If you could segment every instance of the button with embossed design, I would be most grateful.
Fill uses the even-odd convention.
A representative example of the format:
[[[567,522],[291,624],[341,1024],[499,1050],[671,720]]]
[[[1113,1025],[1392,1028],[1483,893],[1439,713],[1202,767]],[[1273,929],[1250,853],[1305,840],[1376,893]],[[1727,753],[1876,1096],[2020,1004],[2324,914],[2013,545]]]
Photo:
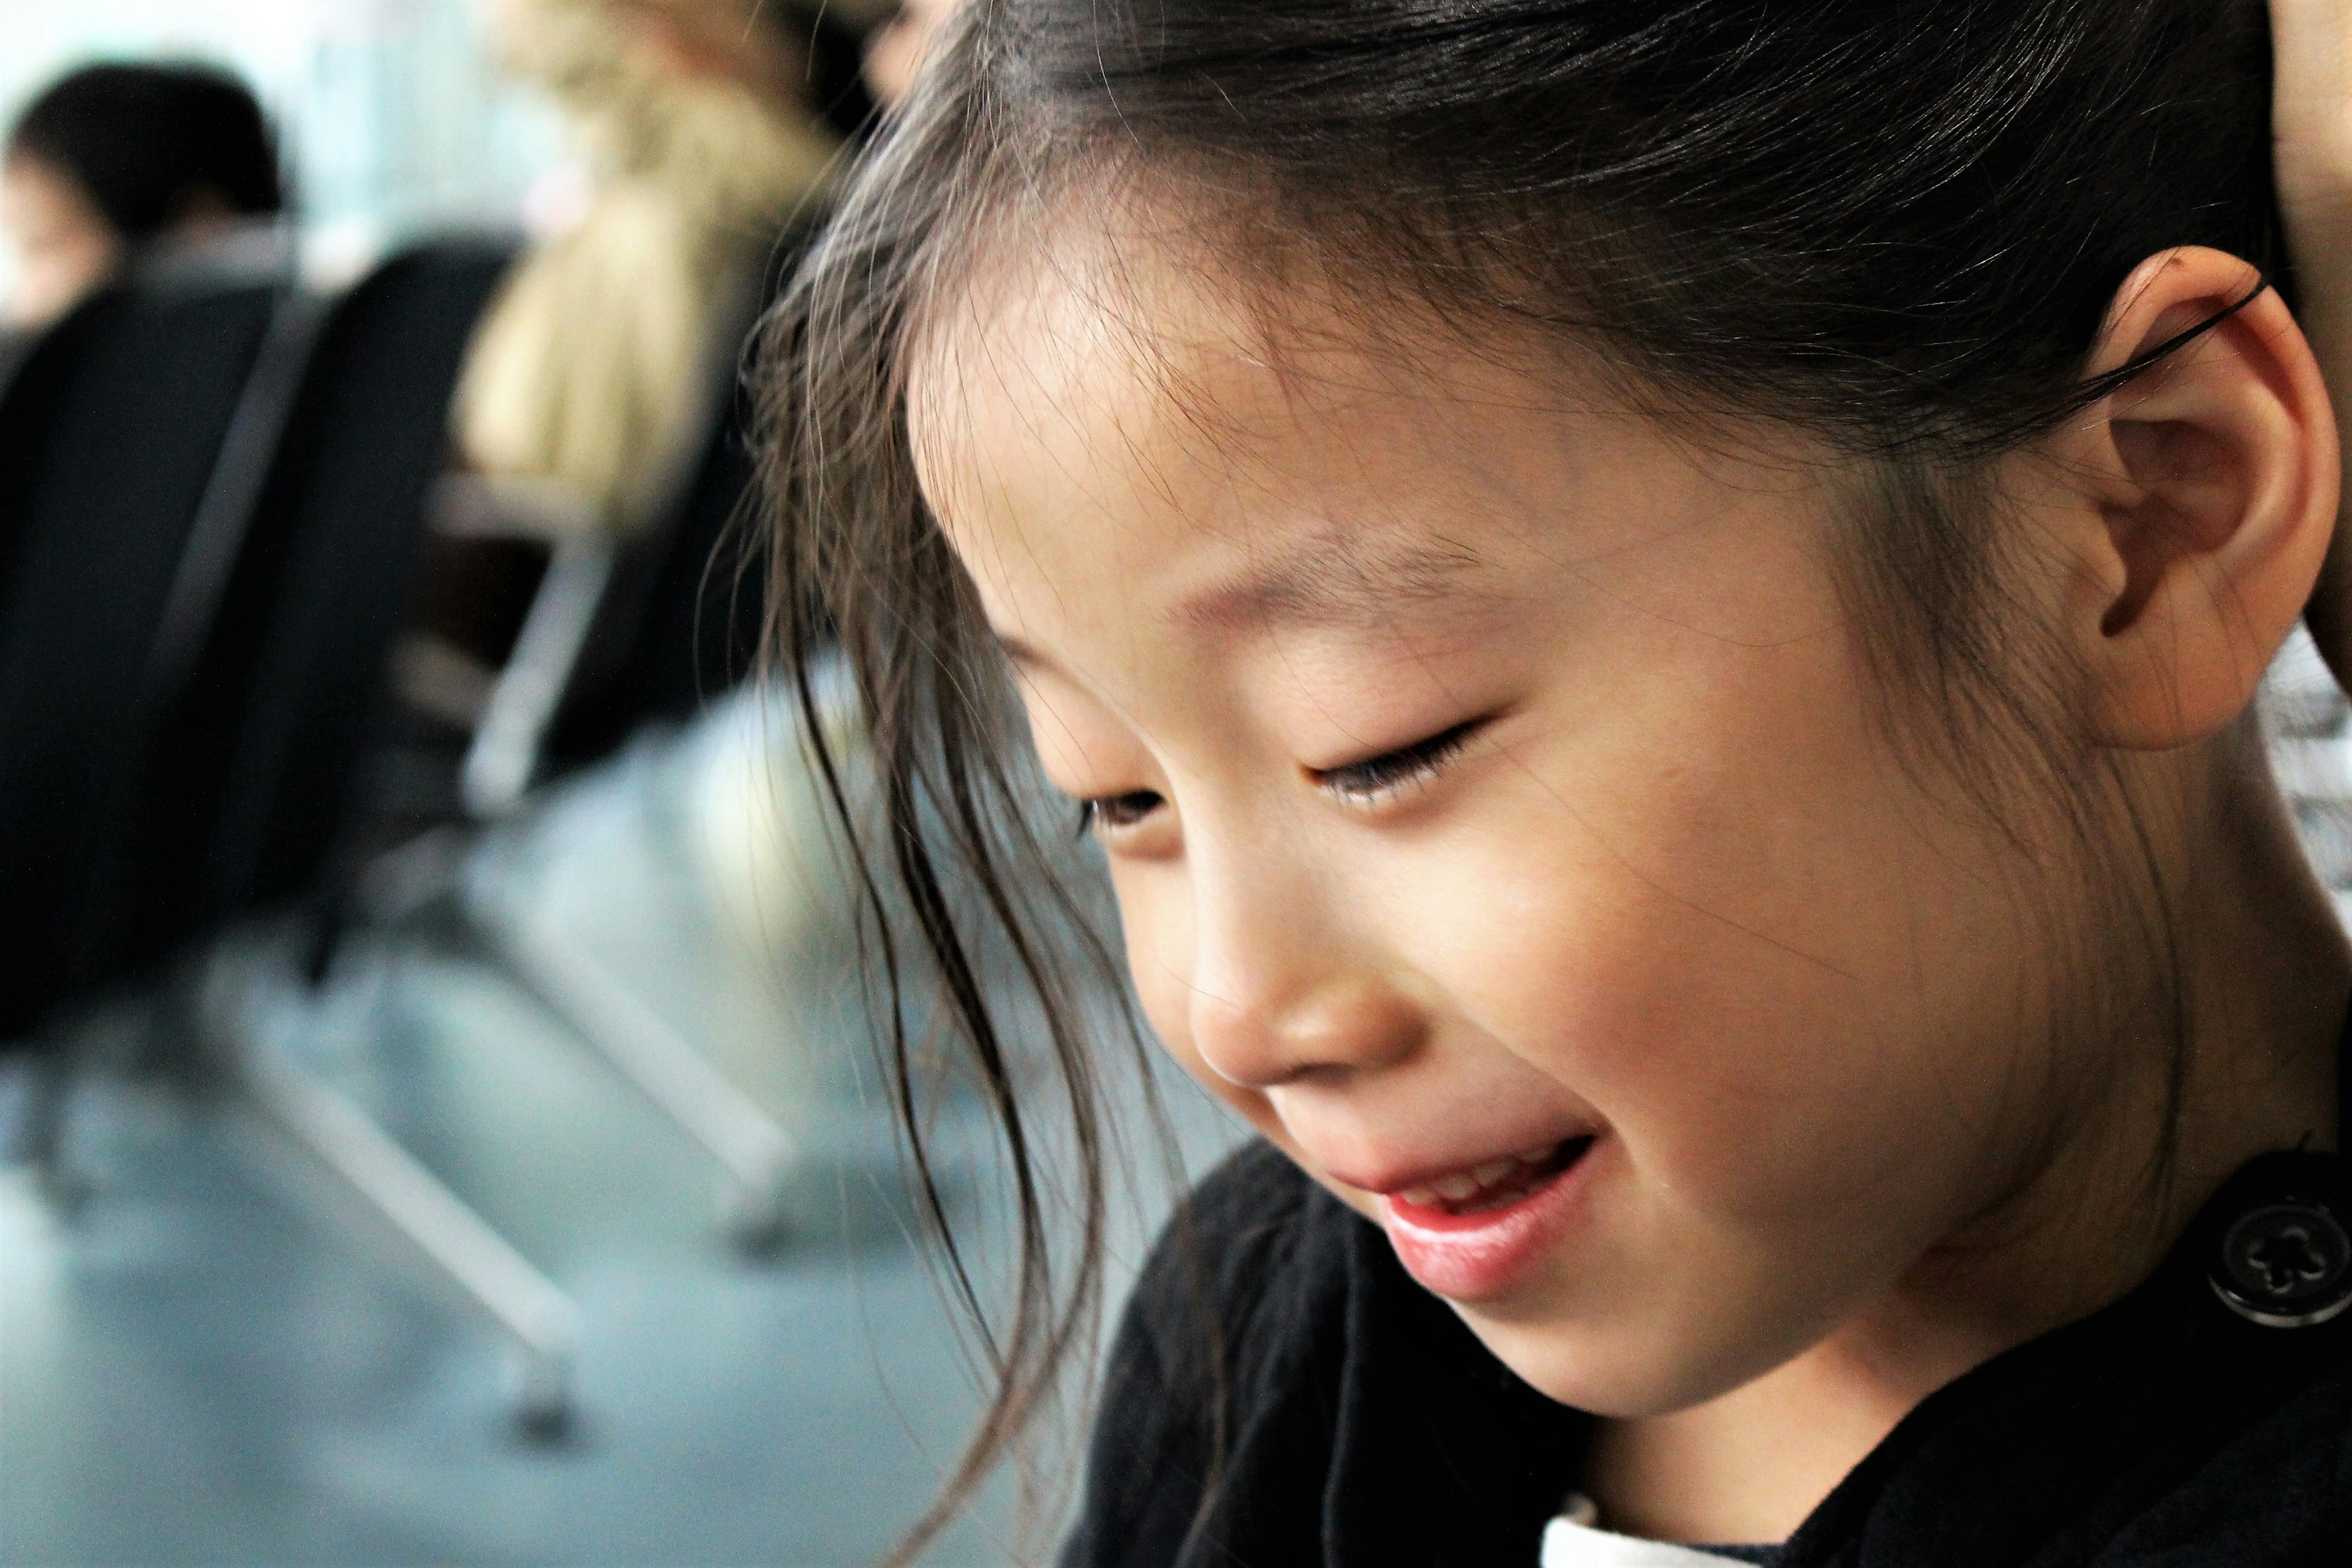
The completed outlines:
[[[2239,1316],[2265,1327],[2295,1328],[2327,1322],[2352,1306],[2352,1236],[2332,1208],[2306,1199],[2266,1203],[2242,1212],[2225,1230],[2210,1274],[2216,1295]]]

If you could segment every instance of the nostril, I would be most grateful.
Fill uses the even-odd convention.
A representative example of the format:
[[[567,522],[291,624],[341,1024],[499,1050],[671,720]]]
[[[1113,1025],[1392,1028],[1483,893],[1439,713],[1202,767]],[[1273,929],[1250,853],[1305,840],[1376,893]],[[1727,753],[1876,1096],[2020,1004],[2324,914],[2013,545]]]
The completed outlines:
[[[1395,1064],[1412,1055],[1429,1034],[1427,1016],[1414,1001],[1374,977],[1342,976],[1286,1000],[1276,995],[1241,1004],[1202,996],[1193,1009],[1194,1044],[1206,1062],[1223,1078],[1243,1087],[1270,1089],[1313,1075],[1370,1070]]]

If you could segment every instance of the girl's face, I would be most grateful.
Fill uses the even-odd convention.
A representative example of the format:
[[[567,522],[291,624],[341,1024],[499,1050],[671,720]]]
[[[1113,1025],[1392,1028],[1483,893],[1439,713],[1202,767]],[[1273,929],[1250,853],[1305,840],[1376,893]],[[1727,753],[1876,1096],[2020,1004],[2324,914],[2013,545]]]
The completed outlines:
[[[2022,887],[2049,847],[2000,839],[1894,744],[1832,571],[1841,524],[1816,452],[1701,454],[1621,408],[1569,357],[1522,369],[1437,333],[1370,336],[1305,298],[1284,304],[1282,330],[1178,268],[1110,274],[1068,255],[985,300],[917,364],[911,415],[923,483],[1017,671],[1037,746],[1055,785],[1091,809],[1117,889],[1135,984],[1165,1047],[1317,1179],[1388,1231],[1403,1263],[1536,1387],[1589,1410],[1627,1415],[1681,1407],[1759,1375],[1850,1319],[2043,1173],[2091,1069],[2054,1055]]]

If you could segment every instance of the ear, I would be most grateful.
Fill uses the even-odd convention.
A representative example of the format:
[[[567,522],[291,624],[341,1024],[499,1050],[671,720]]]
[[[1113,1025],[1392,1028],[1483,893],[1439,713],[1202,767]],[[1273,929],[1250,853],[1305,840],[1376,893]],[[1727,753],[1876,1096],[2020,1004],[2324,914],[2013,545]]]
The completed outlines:
[[[2205,321],[2237,310],[2122,388],[2057,439],[2079,528],[2083,570],[2063,617],[2090,679],[2091,739],[2111,747],[2156,750],[2187,745],[2218,731],[2244,710],[2309,597],[2331,537],[2338,496],[2338,451],[2331,405],[2315,358],[2290,310],[2249,263],[2212,249],[2193,247],[2162,253],[2141,264],[2116,296],[2087,369],[2093,376],[2112,373]]]

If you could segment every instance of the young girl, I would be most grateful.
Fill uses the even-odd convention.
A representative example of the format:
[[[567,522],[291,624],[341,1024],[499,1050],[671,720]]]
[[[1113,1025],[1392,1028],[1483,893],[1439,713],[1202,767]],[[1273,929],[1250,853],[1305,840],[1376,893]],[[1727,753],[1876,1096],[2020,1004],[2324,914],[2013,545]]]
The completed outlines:
[[[992,0],[960,17],[800,283],[778,329],[783,629],[803,671],[835,639],[865,703],[890,821],[861,859],[877,900],[895,879],[1007,1127],[1026,1219],[1023,1309],[992,1346],[1004,1384],[965,1487],[1086,1342],[1080,1290],[1050,1300],[1029,1075],[982,977],[975,901],[1035,993],[1084,1155],[1101,1146],[1077,985],[1044,933],[1072,912],[1032,872],[1012,713],[1108,861],[1135,993],[1160,1044],[1263,1136],[1201,1188],[1145,1271],[1113,1357],[1069,1564],[2295,1564],[2352,1562],[2352,1193],[2335,1149],[2351,953],[2276,801],[2248,704],[2321,572],[2339,499],[2336,415],[2296,316],[2272,195],[2268,29],[2252,0]],[[1099,1185],[1086,1184],[1076,1229],[1099,1247]]]

